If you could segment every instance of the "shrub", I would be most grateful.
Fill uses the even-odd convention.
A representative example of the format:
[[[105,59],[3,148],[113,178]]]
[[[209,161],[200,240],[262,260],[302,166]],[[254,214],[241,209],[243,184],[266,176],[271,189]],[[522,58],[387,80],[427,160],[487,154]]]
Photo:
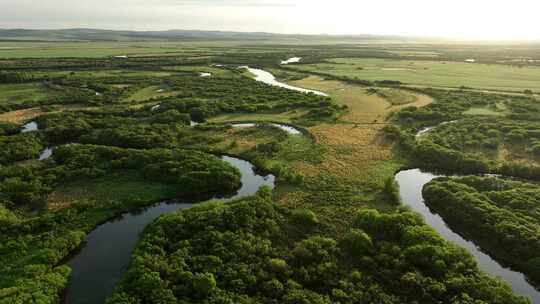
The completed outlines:
[[[301,209],[297,210],[294,210],[292,213],[294,221],[299,224],[311,226],[319,223],[319,219],[318,219],[316,214],[313,211],[305,209]]]

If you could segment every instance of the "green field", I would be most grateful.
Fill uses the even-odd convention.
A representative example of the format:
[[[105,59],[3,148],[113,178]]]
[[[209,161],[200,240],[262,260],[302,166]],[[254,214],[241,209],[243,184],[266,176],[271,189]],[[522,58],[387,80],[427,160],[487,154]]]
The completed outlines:
[[[464,112],[464,114],[469,115],[474,115],[493,116],[504,116],[504,113],[498,112],[493,110],[493,109],[477,107],[474,107]]]
[[[19,104],[30,101],[38,101],[43,100],[47,98],[52,97],[56,94],[53,90],[47,88],[43,85],[39,83],[31,83],[27,84],[0,84],[0,105],[8,105]]]
[[[98,42],[64,42],[60,43],[42,42],[0,42],[0,58],[57,58],[61,57],[74,58],[96,58],[114,56],[122,56],[159,55],[163,55],[168,53],[175,54],[183,53],[188,54],[198,54],[201,50],[188,44],[160,42],[153,43],[147,42],[118,43]]]
[[[164,41],[154,42],[27,42],[19,41],[17,42],[0,42],[0,59],[5,58],[15,59],[28,58],[99,58],[117,56],[127,56],[131,57],[150,56],[181,56],[187,58],[197,58],[200,56],[217,55],[225,53],[272,51],[272,48],[264,49],[249,49],[240,46],[245,42],[240,41],[196,42],[168,42]]]
[[[32,74],[38,77],[50,76],[48,77],[67,77],[73,79],[92,79],[110,77],[165,77],[170,76],[174,73],[162,71],[150,71],[116,70],[99,70],[95,71],[62,71],[40,72],[36,72]]]
[[[355,78],[372,81],[397,80],[412,86],[433,87],[459,87],[464,86],[472,88],[506,91],[521,91],[528,89],[535,91],[540,90],[540,67],[519,67],[495,64],[486,64],[440,61],[424,61],[402,60],[357,58],[350,59],[331,59],[324,63],[303,65],[299,65],[294,68],[306,71],[312,71],[329,74],[336,76]]]

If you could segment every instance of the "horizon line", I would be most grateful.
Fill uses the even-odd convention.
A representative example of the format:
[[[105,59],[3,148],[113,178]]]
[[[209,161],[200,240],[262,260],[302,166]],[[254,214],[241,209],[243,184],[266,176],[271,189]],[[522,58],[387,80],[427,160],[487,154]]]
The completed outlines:
[[[334,37],[338,38],[343,37],[349,37],[353,38],[358,37],[371,37],[375,38],[379,37],[394,38],[420,39],[431,40],[438,40],[441,42],[493,42],[526,43],[540,43],[540,38],[522,39],[515,39],[501,38],[497,39],[491,38],[472,38],[444,36],[423,35],[415,34],[372,34],[368,33],[348,34],[313,33],[288,33],[278,32],[256,31],[226,30],[228,29],[184,29],[180,28],[158,29],[147,30],[143,29],[122,29],[86,27],[74,27],[52,28],[35,28],[15,27],[11,28],[5,27],[0,27],[0,30],[7,31],[21,30],[34,31],[55,31],[78,30],[93,30],[100,31],[123,32],[137,32],[141,33],[148,32],[171,32],[178,31],[230,33],[245,34],[261,34],[281,36],[299,36],[314,37],[319,36]]]

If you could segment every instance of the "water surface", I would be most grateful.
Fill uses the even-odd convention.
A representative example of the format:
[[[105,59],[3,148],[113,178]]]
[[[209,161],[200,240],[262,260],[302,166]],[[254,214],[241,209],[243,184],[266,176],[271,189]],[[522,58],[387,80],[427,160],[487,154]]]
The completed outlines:
[[[455,121],[451,121],[443,122],[435,126],[433,126],[425,127],[419,130],[416,135],[417,138],[427,134],[427,133],[436,128],[443,125],[451,124],[457,122],[457,120],[453,120]]]
[[[249,72],[255,75],[255,80],[271,85],[279,87],[304,93],[312,93],[321,96],[328,96],[327,94],[319,91],[307,89],[302,88],[293,86],[277,81],[274,75],[264,70],[247,67],[242,68],[247,68]]]
[[[301,61],[301,57],[293,57],[288,59],[280,62],[282,63],[280,64],[285,65],[293,63],[299,63]]]
[[[33,121],[30,122],[22,126],[21,133],[24,133],[36,131],[38,130],[38,126],[37,122]]]
[[[298,129],[292,126],[274,123],[269,124],[272,126],[280,129],[291,135],[302,135],[302,132]],[[255,123],[235,123],[237,124],[232,124],[232,127],[237,128],[248,128],[255,127],[258,125]]]
[[[40,161],[50,158],[52,156],[54,149],[54,147],[50,148],[51,147],[46,147],[40,154],[38,158],[39,162]]]
[[[99,226],[86,237],[86,242],[80,251],[69,259],[66,264],[72,268],[72,273],[65,293],[65,304],[94,304],[103,303],[107,296],[111,295],[115,287],[128,267],[132,253],[144,228],[160,215],[192,207],[196,202],[184,201],[186,202],[163,202],[137,211],[124,214]],[[240,170],[242,186],[233,197],[219,197],[215,199],[225,202],[253,195],[258,191],[261,186],[268,186],[272,188],[275,186],[275,177],[271,175],[263,176],[256,173],[252,164],[246,161],[230,157],[223,157],[222,159]]]
[[[533,303],[540,303],[540,292],[533,287],[526,279],[525,275],[519,272],[503,266],[493,259],[472,242],[463,238],[448,227],[441,216],[432,212],[425,204],[422,194],[423,186],[440,176],[424,172],[418,169],[400,171],[396,176],[396,180],[399,185],[401,198],[404,204],[410,207],[414,211],[421,214],[424,218],[426,223],[433,227],[443,238],[464,248],[472,254],[476,260],[481,270],[495,277],[500,277],[509,284],[510,284],[515,293],[529,297]]]

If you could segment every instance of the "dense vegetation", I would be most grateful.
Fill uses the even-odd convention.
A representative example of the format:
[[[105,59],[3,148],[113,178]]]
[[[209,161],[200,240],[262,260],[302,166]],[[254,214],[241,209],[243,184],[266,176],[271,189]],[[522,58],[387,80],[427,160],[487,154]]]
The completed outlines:
[[[23,216],[22,210],[29,207],[38,208],[45,206],[47,197],[57,185],[82,180],[89,182],[101,176],[115,174],[114,172],[137,176],[141,179],[171,185],[169,192],[161,194],[161,199],[197,195],[205,197],[214,194],[227,194],[237,189],[240,183],[239,172],[229,165],[210,155],[194,151],[172,150],[148,150],[144,151],[98,146],[74,145],[58,147],[54,154],[54,159],[35,165],[21,166],[13,165],[0,168],[0,250],[1,264],[0,295],[10,303],[29,303],[31,298],[48,303],[53,302],[64,287],[70,270],[65,266],[55,267],[58,263],[74,249],[80,245],[84,237],[95,225],[119,212],[144,204],[152,203],[147,201],[96,201],[88,200],[71,203],[67,208],[57,211],[42,210],[37,216]]]
[[[436,97],[436,102],[423,108],[407,107],[395,114],[393,118],[396,124],[387,127],[386,131],[389,136],[399,142],[416,160],[415,164],[422,168],[465,173],[499,173],[507,175],[533,179],[540,179],[540,169],[537,162],[536,148],[538,137],[540,107],[534,98],[459,91],[423,90]],[[421,128],[437,126],[426,134],[415,135]],[[474,109],[483,109],[477,116]]]
[[[447,243],[414,214],[398,207],[400,199],[392,176],[399,166],[419,164],[423,167],[465,172],[509,172],[513,175],[539,177],[540,171],[528,164],[536,161],[536,121],[540,110],[531,97],[512,97],[462,91],[420,90],[436,98],[436,102],[426,107],[403,107],[417,99],[416,90],[406,92],[397,88],[402,83],[392,80],[369,82],[347,77],[340,80],[355,84],[395,87],[366,90],[393,104],[390,110],[363,117],[354,106],[357,96],[339,104],[335,99],[292,91],[256,82],[237,66],[249,64],[274,69],[289,80],[300,80],[308,74],[276,65],[289,55],[303,56],[302,63],[316,63],[331,58],[400,58],[396,50],[349,46],[241,46],[231,49],[218,46],[178,51],[160,47],[138,48],[148,56],[104,59],[112,50],[99,50],[89,58],[0,60],[0,118],[0,128],[0,303],[57,303],[69,279],[70,269],[62,265],[65,258],[81,245],[86,235],[102,222],[124,212],[162,200],[188,196],[203,200],[218,194],[232,193],[241,185],[238,171],[214,155],[232,154],[249,160],[259,168],[275,173],[281,186],[273,193],[262,189],[258,196],[228,205],[213,203],[162,217],[146,229],[126,276],[108,303],[478,303],[528,303],[513,294],[506,284],[481,273],[467,251]],[[399,106],[386,127],[388,135],[400,143],[407,159],[393,159],[390,152],[390,144],[379,138],[379,123],[371,123]],[[463,127],[446,125],[418,139],[414,136],[418,129],[457,119],[464,122]],[[291,136],[268,122],[281,122],[303,127],[304,136]],[[503,161],[494,158],[496,147],[513,146],[512,157]],[[39,130],[20,134],[22,123],[37,121]],[[231,128],[230,123],[238,120],[258,123],[254,128]],[[469,54],[448,50],[441,58],[460,60]],[[52,157],[39,162],[37,158],[45,147],[55,148]],[[370,129],[360,130],[365,118]],[[476,130],[459,136],[465,128]],[[420,52],[414,58],[427,61]],[[474,116],[480,112],[498,116]],[[211,77],[200,77],[201,72],[211,73]],[[498,118],[505,126],[498,131]],[[538,265],[533,256],[529,265]]]
[[[70,270],[65,266],[56,267],[68,254],[81,245],[85,235],[99,223],[120,213],[164,199],[190,196],[201,199],[233,193],[240,185],[240,175],[238,171],[215,156],[198,150],[214,152],[213,146],[222,143],[232,128],[226,124],[189,127],[191,119],[202,121],[223,112],[278,112],[292,109],[305,108],[317,111],[328,107],[330,116],[319,115],[319,119],[326,119],[340,111],[329,99],[297,93],[260,84],[239,74],[233,68],[225,77],[202,78],[196,73],[175,73],[173,77],[147,80],[144,73],[111,74],[100,78],[100,71],[84,72],[56,71],[35,71],[29,81],[42,84],[37,89],[54,88],[64,93],[28,102],[6,103],[4,110],[23,109],[40,105],[52,105],[42,114],[34,119],[40,127],[38,131],[20,133],[21,124],[3,122],[0,126],[0,252],[1,261],[0,303],[55,303],[66,285]],[[82,184],[97,187],[109,180],[119,182],[110,191],[119,191],[133,183],[142,186],[132,195],[106,195],[90,193],[78,198],[58,203],[50,199],[65,187]],[[45,147],[55,147],[52,157],[42,161],[36,159]],[[286,167],[273,167],[287,179],[298,180],[296,175],[288,173]],[[149,96],[128,102],[126,98],[136,94],[145,89]],[[80,103],[81,111],[72,111],[62,107],[67,103]],[[158,92],[160,87],[174,93],[163,95]],[[268,134],[281,133],[270,128]],[[305,121],[316,118],[311,114]],[[265,149],[261,147],[254,147],[254,151]]]
[[[361,210],[344,238],[338,239],[321,235],[321,226],[315,214],[307,210],[291,210],[275,206],[263,192],[259,197],[229,205],[211,204],[180,213],[165,216],[148,228],[134,256],[132,264],[118,290],[107,303],[291,303],[474,303],[527,303],[522,299],[511,295],[511,291],[499,282],[479,274],[474,261],[464,250],[446,243],[412,213],[381,214],[375,210]]]
[[[540,211],[540,187],[536,184],[486,177],[465,177],[460,179],[443,178],[433,181],[424,188],[424,196],[428,205],[443,216],[452,227],[473,239],[483,247],[505,263],[516,267],[525,273],[538,284],[540,280],[540,223],[539,219]]]

